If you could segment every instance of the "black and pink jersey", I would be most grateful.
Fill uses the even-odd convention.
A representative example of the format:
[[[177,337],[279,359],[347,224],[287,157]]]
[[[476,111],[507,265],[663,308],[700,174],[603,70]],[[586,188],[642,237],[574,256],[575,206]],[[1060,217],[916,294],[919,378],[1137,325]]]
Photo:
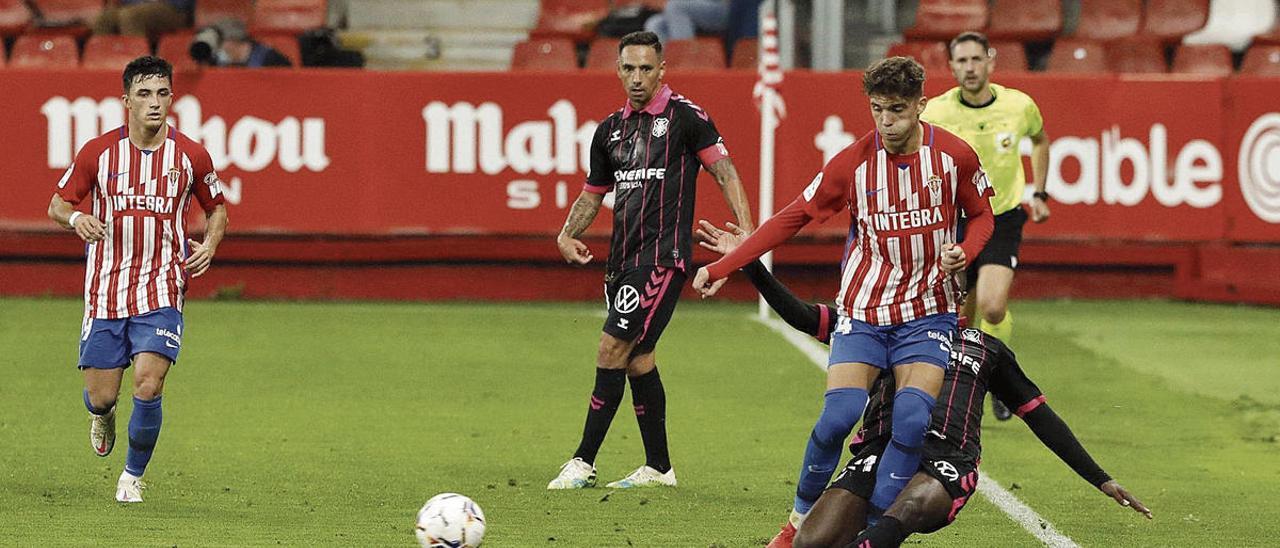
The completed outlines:
[[[643,109],[633,110],[629,103],[605,119],[596,129],[590,151],[590,171],[583,190],[599,194],[614,190],[614,221],[607,268],[610,273],[652,264],[684,270],[692,251],[691,237],[698,171],[729,155],[714,124],[704,110],[664,85]]]
[[[1046,401],[1041,391],[1022,371],[1012,351],[1002,342],[975,329],[961,329],[956,332],[952,342],[951,363],[945,375],[942,388],[933,411],[929,428],[925,437],[927,445],[942,444],[976,461],[981,455],[980,436],[985,397],[988,391],[1021,417]],[[895,378],[890,370],[879,376],[870,389],[867,409],[863,416],[863,425],[852,443],[873,442],[883,438],[886,443],[892,423],[892,400],[895,394]]]

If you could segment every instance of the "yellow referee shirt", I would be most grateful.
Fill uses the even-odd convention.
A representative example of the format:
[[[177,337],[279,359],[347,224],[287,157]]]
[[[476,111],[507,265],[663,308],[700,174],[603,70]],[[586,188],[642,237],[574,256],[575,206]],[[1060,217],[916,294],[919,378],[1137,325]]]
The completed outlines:
[[[962,138],[974,148],[996,193],[990,198],[993,211],[996,215],[1009,211],[1020,204],[1025,189],[1026,179],[1019,149],[1020,139],[1041,133],[1043,126],[1043,120],[1036,104],[1029,96],[1018,90],[990,83],[990,89],[995,98],[990,104],[980,107],[968,106],[961,101],[961,89],[956,87],[927,102],[921,119],[942,127]]]

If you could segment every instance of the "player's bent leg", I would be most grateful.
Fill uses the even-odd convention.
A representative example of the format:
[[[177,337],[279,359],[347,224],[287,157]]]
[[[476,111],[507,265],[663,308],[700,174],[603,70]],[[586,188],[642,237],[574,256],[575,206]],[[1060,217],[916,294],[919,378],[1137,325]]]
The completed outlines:
[[[816,502],[794,537],[791,546],[795,548],[821,548],[833,546],[843,546],[853,540],[864,527],[867,504],[866,500],[847,490],[833,488],[825,491]]]
[[[983,331],[994,336],[1009,344],[1012,333],[1012,324],[1007,315],[1008,299],[1015,272],[1011,267],[998,264],[985,264],[980,267],[977,291],[977,312],[982,323],[978,324]]]
[[[102,369],[85,368],[85,388],[83,392],[84,403],[91,415],[89,439],[95,454],[101,457],[107,456],[112,452],[116,437],[116,404],[124,370],[123,368]]]
[[[849,546],[868,548],[897,547],[912,533],[934,531],[947,524],[952,502],[949,494],[939,481],[923,472],[918,472],[877,523],[861,532]]]
[[[940,391],[945,371],[938,363],[916,362],[894,367],[898,388],[894,400],[891,434],[891,440],[882,457],[877,471],[876,486],[870,500],[872,506],[883,509],[888,508],[918,469],[920,464],[920,453],[937,395]]]
[[[869,364],[853,362],[832,364],[828,369],[828,379],[823,408],[812,430],[806,448],[797,486],[793,509],[800,514],[806,514],[825,489],[839,460],[844,443],[859,420],[868,400],[867,389],[879,373],[879,369]]]
[[[595,383],[590,399],[580,444],[571,459],[562,465],[558,474],[546,487],[552,490],[586,488],[595,486],[597,475],[594,462],[624,394],[625,390],[628,359],[635,345],[635,340],[624,340],[607,333],[602,333],[597,353]]]

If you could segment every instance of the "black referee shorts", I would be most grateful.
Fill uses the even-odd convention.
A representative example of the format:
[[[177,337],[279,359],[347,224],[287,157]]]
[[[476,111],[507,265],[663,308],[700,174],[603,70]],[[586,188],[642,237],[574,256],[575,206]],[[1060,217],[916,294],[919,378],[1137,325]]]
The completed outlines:
[[[967,285],[970,290],[975,286],[979,267],[989,264],[1003,266],[1016,270],[1017,266],[1023,228],[1029,217],[1024,207],[1019,206],[994,217],[994,229],[991,237],[976,259],[971,260],[966,272]],[[959,231],[962,240],[966,227],[967,219],[960,219]]]

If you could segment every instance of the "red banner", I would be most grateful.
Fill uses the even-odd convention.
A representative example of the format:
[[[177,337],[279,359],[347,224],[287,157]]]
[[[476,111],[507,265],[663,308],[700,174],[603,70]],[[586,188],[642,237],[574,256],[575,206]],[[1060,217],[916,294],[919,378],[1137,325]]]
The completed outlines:
[[[589,141],[596,122],[621,105],[625,95],[611,73],[465,74],[328,71],[216,71],[176,75],[172,124],[208,147],[227,187],[233,232],[357,234],[554,234],[584,180]],[[1280,242],[1280,106],[1273,100],[1275,80],[1148,77],[1021,75],[997,80],[1027,92],[1039,103],[1052,142],[1049,190],[1054,197],[1052,221],[1028,227],[1029,238],[1199,241],[1223,240]],[[0,201],[0,229],[53,229],[44,214],[54,184],[80,144],[123,121],[118,74],[6,70],[0,84],[6,107],[0,116],[9,139],[4,151],[5,199]],[[792,72],[779,87],[788,109],[778,131],[775,202],[781,207],[797,195],[831,154],[872,127],[858,73]],[[756,74],[669,72],[670,85],[708,111],[720,129],[752,197],[757,193],[760,124],[750,95]],[[717,186],[706,176],[700,183],[698,215],[716,221],[730,218]],[[935,75],[927,89],[933,95],[951,85],[950,76]],[[836,220],[814,230],[840,235],[848,228]],[[607,214],[592,229],[608,232]]]

